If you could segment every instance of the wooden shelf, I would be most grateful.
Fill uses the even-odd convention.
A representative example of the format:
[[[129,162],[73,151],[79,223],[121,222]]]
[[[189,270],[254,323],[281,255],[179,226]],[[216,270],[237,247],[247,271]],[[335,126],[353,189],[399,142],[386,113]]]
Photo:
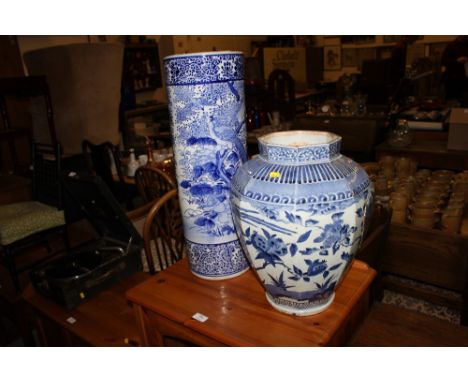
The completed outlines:
[[[141,43],[143,44],[126,44],[124,52],[124,60],[122,82],[122,86],[127,87],[131,87],[135,93],[136,93],[154,90],[162,86],[161,72],[159,58],[158,44]]]

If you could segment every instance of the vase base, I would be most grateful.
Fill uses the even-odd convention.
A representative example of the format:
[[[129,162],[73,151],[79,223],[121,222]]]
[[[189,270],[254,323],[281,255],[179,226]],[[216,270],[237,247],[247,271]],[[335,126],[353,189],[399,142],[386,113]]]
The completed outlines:
[[[191,273],[200,278],[205,280],[216,281],[221,280],[225,280],[237,277],[243,274],[249,270],[249,268],[247,268],[237,273],[236,273],[228,275],[212,276],[207,276],[199,274],[191,270]]]
[[[303,316],[314,315],[319,313],[327,309],[332,303],[335,297],[335,292],[331,293],[329,297],[320,302],[310,303],[301,303],[296,300],[291,299],[282,297],[273,298],[267,291],[266,296],[268,302],[277,310],[283,313],[299,316]]]

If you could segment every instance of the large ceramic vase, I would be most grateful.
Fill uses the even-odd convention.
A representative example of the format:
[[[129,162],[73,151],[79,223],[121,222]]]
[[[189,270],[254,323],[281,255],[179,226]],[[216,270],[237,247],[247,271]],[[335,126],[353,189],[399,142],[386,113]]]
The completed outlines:
[[[243,55],[238,52],[211,52],[171,56],[164,58],[164,64],[175,162],[180,204],[183,217],[184,232],[191,271],[197,276],[207,279],[222,279],[234,277],[246,271],[249,265],[235,231],[229,201],[232,178],[240,166],[246,159],[245,104],[243,78]]]
[[[279,311],[297,315],[312,315],[325,310],[333,302],[335,289],[348,268],[361,242],[370,212],[369,208],[373,195],[372,185],[365,171],[356,163],[340,154],[341,137],[331,133],[314,131],[289,131],[269,134],[259,138],[259,155],[244,164],[233,178],[231,199],[234,219],[240,239],[251,264],[265,288],[268,302]]]

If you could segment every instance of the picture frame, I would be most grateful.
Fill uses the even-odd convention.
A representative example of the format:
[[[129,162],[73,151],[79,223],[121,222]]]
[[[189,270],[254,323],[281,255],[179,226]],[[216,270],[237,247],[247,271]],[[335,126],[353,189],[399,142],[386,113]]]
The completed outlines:
[[[324,69],[327,70],[340,70],[341,68],[341,46],[337,45],[335,46],[325,46],[324,49]]]
[[[358,53],[357,49],[352,48],[348,48],[346,49],[342,49],[342,66],[345,67],[357,67],[358,65]]]

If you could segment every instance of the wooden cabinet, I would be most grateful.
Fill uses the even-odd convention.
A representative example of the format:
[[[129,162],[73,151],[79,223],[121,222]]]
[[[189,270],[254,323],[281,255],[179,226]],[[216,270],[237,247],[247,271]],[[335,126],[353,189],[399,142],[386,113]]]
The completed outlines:
[[[300,130],[311,130],[328,131],[336,134],[342,137],[341,150],[342,153],[349,156],[358,161],[368,161],[373,159],[375,146],[385,139],[385,119],[383,115],[356,117],[326,116],[308,116],[304,114],[298,116],[294,122],[294,128]]]
[[[417,161],[419,168],[458,170],[464,170],[468,169],[468,151],[447,150],[447,139],[437,140],[420,140],[416,139],[408,146],[403,148],[391,147],[385,142],[376,147],[377,160],[385,156],[408,157]]]
[[[125,44],[124,56],[123,77],[122,82],[124,86],[130,86],[134,92],[140,92],[154,90],[162,86],[161,75],[161,70],[159,60],[159,52],[157,44]]]
[[[376,272],[357,259],[337,289],[335,299],[330,307],[320,314],[302,317],[293,316],[281,313],[272,308],[266,299],[264,290],[252,270],[232,279],[215,281],[198,278],[190,272],[187,259],[183,259],[145,282],[138,285],[127,292],[127,297],[134,305],[143,345],[150,346],[173,346],[180,345],[213,346],[337,346],[345,344],[360,324],[367,313],[369,305],[369,287],[375,276]],[[193,317],[197,313],[207,317],[207,321],[201,321]]]
[[[382,259],[382,284],[385,289],[410,296],[461,312],[461,321],[462,325],[468,325],[468,237],[433,229],[422,228],[407,224],[391,223]]]

